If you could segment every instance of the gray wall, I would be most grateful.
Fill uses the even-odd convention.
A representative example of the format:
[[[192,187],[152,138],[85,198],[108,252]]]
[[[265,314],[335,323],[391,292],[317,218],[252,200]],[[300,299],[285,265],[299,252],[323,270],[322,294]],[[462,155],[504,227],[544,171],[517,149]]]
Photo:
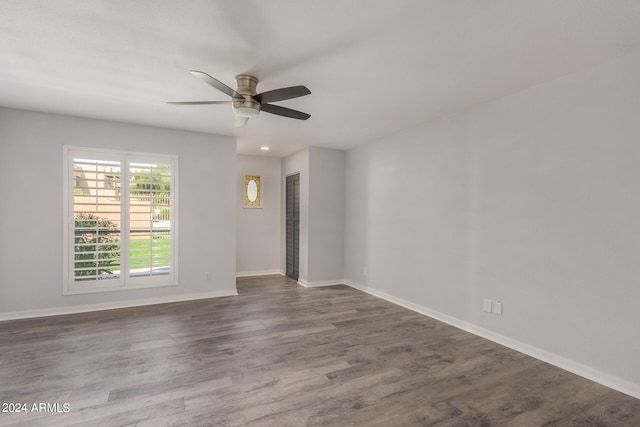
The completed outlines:
[[[309,199],[308,272],[307,281],[309,285],[316,285],[334,283],[342,283],[344,276],[344,249],[345,169],[345,151],[309,147]]]
[[[219,292],[235,292],[235,248],[236,146],[234,138],[49,114],[0,108],[0,236],[0,313],[84,305]],[[63,145],[72,145],[142,152],[176,154],[179,158],[179,286],[62,296],[62,244],[63,230],[62,209]],[[205,280],[204,272],[212,272],[212,280]]]
[[[281,182],[281,159],[272,157],[237,155],[237,181],[238,185],[236,209],[237,213],[237,222],[236,271],[238,275],[272,274],[280,272],[280,262]],[[244,187],[244,174],[257,174],[262,176],[262,209],[243,209]]]
[[[343,282],[344,274],[344,214],[345,182],[344,178],[345,152],[317,147],[309,147],[282,159],[282,212],[284,212],[285,194],[285,177],[296,172],[300,172],[300,224],[299,283],[309,286],[318,286]],[[281,239],[281,269],[285,272],[286,230],[283,216],[281,223],[282,230]]]
[[[640,343],[638,339],[640,290],[640,188],[640,54],[583,71],[379,140],[347,152],[346,158],[346,198],[345,277],[354,284],[502,336],[528,347],[581,367],[582,372],[640,396]],[[502,317],[482,311],[482,298],[498,299],[505,305]]]

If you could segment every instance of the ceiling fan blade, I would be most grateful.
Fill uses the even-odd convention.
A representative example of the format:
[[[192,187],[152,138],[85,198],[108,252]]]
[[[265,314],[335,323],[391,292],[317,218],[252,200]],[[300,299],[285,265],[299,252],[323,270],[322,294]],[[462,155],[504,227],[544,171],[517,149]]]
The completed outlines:
[[[212,86],[231,97],[238,98],[244,98],[243,96],[230,87],[216,79],[206,73],[199,71],[191,70],[190,73],[195,76],[199,78],[208,84]]]
[[[253,96],[254,99],[261,103],[267,103],[274,102],[291,99],[311,94],[310,90],[304,86],[300,85],[301,86],[294,86],[285,88],[277,89],[265,92]]]
[[[261,104],[261,110],[269,113],[286,117],[291,118],[302,120],[307,120],[312,115],[295,110],[271,104]]]
[[[167,102],[167,104],[178,105],[194,105],[213,104],[228,104],[232,102],[233,101],[186,101],[184,102]]]
[[[249,119],[249,117],[237,116],[235,116],[234,121],[234,127],[242,127],[246,125]]]

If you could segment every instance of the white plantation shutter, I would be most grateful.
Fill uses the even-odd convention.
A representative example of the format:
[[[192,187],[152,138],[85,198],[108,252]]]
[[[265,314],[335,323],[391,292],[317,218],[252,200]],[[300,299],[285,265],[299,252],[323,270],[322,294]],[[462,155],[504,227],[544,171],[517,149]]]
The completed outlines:
[[[170,275],[172,268],[172,258],[171,254],[172,240],[173,207],[172,178],[172,164],[164,162],[152,162],[147,159],[132,159],[128,166],[130,187],[129,194],[129,209],[130,263],[131,267],[129,273],[130,277],[140,277],[164,275]]]
[[[168,285],[175,284],[176,270],[176,229],[175,225],[176,175],[176,158],[172,156],[140,155],[136,153],[122,153],[65,147],[65,163],[67,170],[65,177],[65,215],[67,231],[65,238],[65,293],[90,292],[104,290]]]
[[[73,158],[72,163],[74,176],[73,183],[73,267],[73,281],[87,281],[120,279],[121,265],[120,259],[121,253],[120,242],[121,208],[119,191],[121,180],[121,162],[97,158]]]

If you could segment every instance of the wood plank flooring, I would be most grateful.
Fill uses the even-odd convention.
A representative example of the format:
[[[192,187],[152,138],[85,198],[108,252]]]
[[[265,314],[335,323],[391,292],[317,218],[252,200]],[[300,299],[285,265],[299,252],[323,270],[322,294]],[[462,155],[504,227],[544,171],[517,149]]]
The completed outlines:
[[[238,279],[239,296],[46,318],[0,322],[0,403],[27,403],[27,413],[0,413],[1,426],[194,426],[296,426],[315,425],[360,426],[640,426],[640,401],[529,357],[411,311],[344,286],[307,289],[280,275]],[[30,412],[33,403],[70,404],[68,413]]]

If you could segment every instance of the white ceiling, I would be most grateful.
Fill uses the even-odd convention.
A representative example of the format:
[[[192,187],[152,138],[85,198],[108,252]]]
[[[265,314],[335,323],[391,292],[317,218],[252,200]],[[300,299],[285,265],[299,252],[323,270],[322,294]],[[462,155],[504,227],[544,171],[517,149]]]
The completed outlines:
[[[636,0],[249,0],[0,0],[0,106],[20,108],[236,136],[239,154],[260,154],[259,145],[271,146],[270,155],[283,156],[310,145],[345,149],[401,129],[630,53],[640,50],[640,2]],[[241,129],[232,128],[233,116],[228,105],[170,106],[165,101],[202,100],[224,100],[228,97],[190,75],[191,69],[204,71],[233,87],[235,74],[248,73],[259,77],[258,92],[303,83],[313,94],[279,104],[313,114],[308,121],[299,121],[263,113]]]

